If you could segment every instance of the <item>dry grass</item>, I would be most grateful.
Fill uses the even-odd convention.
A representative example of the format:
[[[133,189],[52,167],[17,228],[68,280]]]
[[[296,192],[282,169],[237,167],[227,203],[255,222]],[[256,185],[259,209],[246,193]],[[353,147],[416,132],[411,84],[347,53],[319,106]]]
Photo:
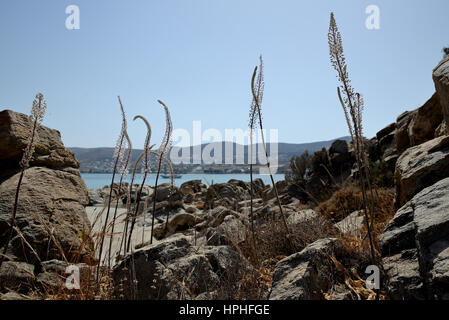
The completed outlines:
[[[317,212],[334,222],[340,221],[353,212],[364,208],[361,191],[358,187],[352,186],[346,186],[336,191],[329,200],[323,202],[316,208]],[[374,189],[374,195],[375,199],[374,204],[374,217],[377,222],[377,226],[380,223],[390,219],[394,213],[394,207],[393,203],[394,199],[394,192],[388,189],[381,188],[377,189]]]

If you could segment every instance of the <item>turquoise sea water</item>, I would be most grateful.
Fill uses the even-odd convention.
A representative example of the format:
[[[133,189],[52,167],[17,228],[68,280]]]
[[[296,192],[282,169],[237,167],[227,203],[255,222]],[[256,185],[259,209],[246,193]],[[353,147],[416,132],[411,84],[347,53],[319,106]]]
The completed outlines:
[[[175,185],[178,186],[187,181],[194,180],[202,180],[203,184],[209,185],[213,183],[225,183],[232,179],[247,181],[251,180],[249,174],[183,174],[181,178],[175,179]],[[112,174],[88,173],[82,173],[81,175],[88,189],[96,189],[101,188],[111,183]],[[259,178],[263,180],[265,184],[271,184],[270,176],[266,175],[254,174],[253,177],[255,179]],[[146,178],[145,185],[155,185],[155,175],[153,174]],[[277,174],[273,175],[275,182],[284,180],[284,174]],[[143,176],[142,174],[136,174],[134,182],[137,183],[141,183]],[[163,178],[160,175],[158,184],[169,182],[169,179]],[[129,183],[132,175],[128,175],[124,181]],[[115,182],[119,183],[119,179],[116,175]]]

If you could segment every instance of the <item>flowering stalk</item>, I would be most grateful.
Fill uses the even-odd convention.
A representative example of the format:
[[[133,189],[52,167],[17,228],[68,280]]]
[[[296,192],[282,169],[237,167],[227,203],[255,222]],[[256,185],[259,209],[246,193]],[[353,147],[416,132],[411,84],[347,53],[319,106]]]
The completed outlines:
[[[363,99],[359,93],[355,93],[350,83],[343,47],[341,36],[334,18],[334,13],[330,14],[330,23],[328,37],[330,60],[332,65],[337,72],[337,77],[341,84],[337,89],[339,100],[343,108],[345,117],[355,150],[356,162],[359,174],[358,176],[362,191],[362,200],[364,208],[365,221],[370,245],[372,263],[375,264],[376,258],[374,246],[368,214],[368,205],[372,217],[374,214],[372,198],[369,206],[365,183],[365,178],[368,182],[368,187],[371,189],[370,177],[368,171],[369,169],[363,143],[362,122],[362,114],[364,107]]]
[[[124,157],[124,152],[125,148],[124,146],[125,134],[127,125],[126,122],[126,118],[123,106],[119,95],[118,98],[122,115],[122,124],[121,131],[118,138],[114,152],[113,159],[115,160],[114,163],[113,172],[110,186],[110,190],[108,200],[107,213],[105,219],[101,237],[101,240],[99,252],[99,262],[97,268],[97,283],[99,278],[99,272],[101,263],[103,247],[104,243],[104,239],[106,235],[106,230],[108,222],[110,211],[111,202],[115,176],[118,168],[123,161]]]
[[[126,247],[126,252],[129,251],[132,235],[134,228],[137,216],[141,198],[141,194],[143,189],[144,184],[150,169],[150,165],[149,160],[150,160],[149,153],[151,148],[150,145],[150,141],[152,132],[151,127],[149,123],[144,116],[139,115],[135,116],[133,120],[140,119],[144,122],[147,128],[147,134],[144,145],[144,150],[142,156],[146,157],[145,158],[144,163],[144,174],[142,182],[136,195],[134,215],[130,218],[132,219],[130,232],[128,237],[128,241]],[[135,169],[136,167],[139,160],[136,162]],[[144,211],[144,216],[146,214]]]
[[[172,123],[168,107],[161,101],[157,100],[159,104],[163,106],[165,112],[166,118],[166,130],[161,144],[158,151],[159,155],[158,166],[154,190],[153,195],[153,201],[152,222],[151,231],[150,244],[152,244],[154,227],[155,216],[156,206],[156,200],[157,196],[158,182],[159,177],[163,158],[167,155],[168,151],[170,148],[172,131],[173,129]],[[172,184],[170,188],[170,194],[173,189],[173,175],[171,172],[171,178]],[[169,212],[167,209],[166,229],[168,225]]]
[[[253,194],[253,155],[253,138],[255,127],[259,114],[257,111],[256,99],[259,105],[261,105],[263,97],[264,84],[263,77],[263,61],[261,55],[260,58],[259,73],[257,77],[257,82],[255,90],[256,92],[256,97],[252,96],[252,100],[250,108],[249,122],[250,134],[250,152],[249,156],[250,172],[250,208],[251,230],[252,234],[254,251],[255,255],[256,263],[258,263],[258,258],[256,240],[254,221]],[[252,88],[254,80],[255,73],[253,73]]]
[[[128,149],[126,157],[120,169],[120,178],[118,190],[120,191],[121,189],[124,177],[128,174],[128,170],[130,159],[131,161],[132,149],[132,144],[130,139],[126,131],[126,129],[124,133],[125,139],[125,144],[129,145],[128,146]],[[119,199],[117,199],[112,222],[112,227],[108,253],[108,258],[109,268],[110,266],[111,251],[114,234],[115,222],[117,217],[117,213],[118,209]]]
[[[261,132],[262,143],[267,163],[266,165],[269,173],[273,188],[274,189],[280,211],[281,216],[284,226],[287,238],[289,242],[292,249],[296,251],[294,243],[290,233],[286,219],[279,196],[278,192],[271,170],[270,163],[268,155],[264,138],[263,129],[263,123],[261,109],[261,97],[262,93],[256,91],[255,81],[258,67],[256,66],[253,73],[251,84],[251,89],[253,97],[254,103],[255,112],[257,113],[257,118],[259,123],[259,127]],[[258,76],[262,79],[261,82],[263,83],[263,68],[258,72],[262,75]],[[263,61],[261,56],[260,59],[260,66],[263,67]]]

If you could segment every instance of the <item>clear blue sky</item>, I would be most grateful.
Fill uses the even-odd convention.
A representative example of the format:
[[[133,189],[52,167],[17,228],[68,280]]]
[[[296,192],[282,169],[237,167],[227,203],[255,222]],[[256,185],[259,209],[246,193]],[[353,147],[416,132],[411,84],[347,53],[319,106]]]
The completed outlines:
[[[250,94],[250,77],[261,53],[264,57],[266,82],[263,109],[266,128],[279,128],[279,141],[295,143],[325,140],[347,135],[344,118],[336,96],[337,81],[328,56],[327,35],[330,11],[334,11],[342,36],[353,86],[366,97],[365,132],[369,138],[403,112],[421,105],[435,92],[430,72],[442,57],[442,46],[449,46],[448,25],[449,0],[414,1],[410,0],[331,1],[263,0],[121,0],[57,0],[10,0],[0,2],[0,109],[11,108],[16,111],[28,113],[35,93],[42,91],[48,102],[48,112],[43,124],[61,131],[65,145],[83,147],[114,146],[121,123],[116,95],[121,95],[128,115],[130,131],[135,147],[141,147],[146,133],[142,122],[131,123],[135,114],[145,115],[153,126],[153,142],[158,144],[164,132],[164,112],[155,99],[161,99],[169,106],[175,128],[192,129],[192,120],[202,120],[204,128],[246,128]],[[65,8],[72,3],[80,7],[81,29],[69,31],[65,27]],[[380,7],[380,30],[365,29],[365,9],[370,3]]]

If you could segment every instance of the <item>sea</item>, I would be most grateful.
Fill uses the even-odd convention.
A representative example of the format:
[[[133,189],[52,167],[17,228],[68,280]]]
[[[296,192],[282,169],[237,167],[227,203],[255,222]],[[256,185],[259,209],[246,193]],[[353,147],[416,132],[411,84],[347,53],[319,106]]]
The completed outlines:
[[[250,181],[250,174],[183,174],[174,180],[175,185],[179,187],[182,183],[193,180],[200,180],[207,186],[217,183],[225,183],[232,179],[235,179],[243,181]],[[95,173],[80,173],[88,189],[98,189],[111,184],[112,174]],[[253,179],[260,178],[266,184],[271,185],[271,180],[269,175],[253,174]],[[154,186],[156,177],[154,173],[147,177],[145,183],[147,185]],[[274,174],[273,178],[275,182],[286,179],[285,178],[284,174]],[[143,174],[136,174],[134,181],[134,183],[139,184],[142,182]],[[170,178],[164,178],[160,175],[158,183],[159,184],[170,182]],[[130,174],[123,180],[126,182],[130,182],[131,178]],[[114,182],[118,183],[120,178],[116,175]]]

